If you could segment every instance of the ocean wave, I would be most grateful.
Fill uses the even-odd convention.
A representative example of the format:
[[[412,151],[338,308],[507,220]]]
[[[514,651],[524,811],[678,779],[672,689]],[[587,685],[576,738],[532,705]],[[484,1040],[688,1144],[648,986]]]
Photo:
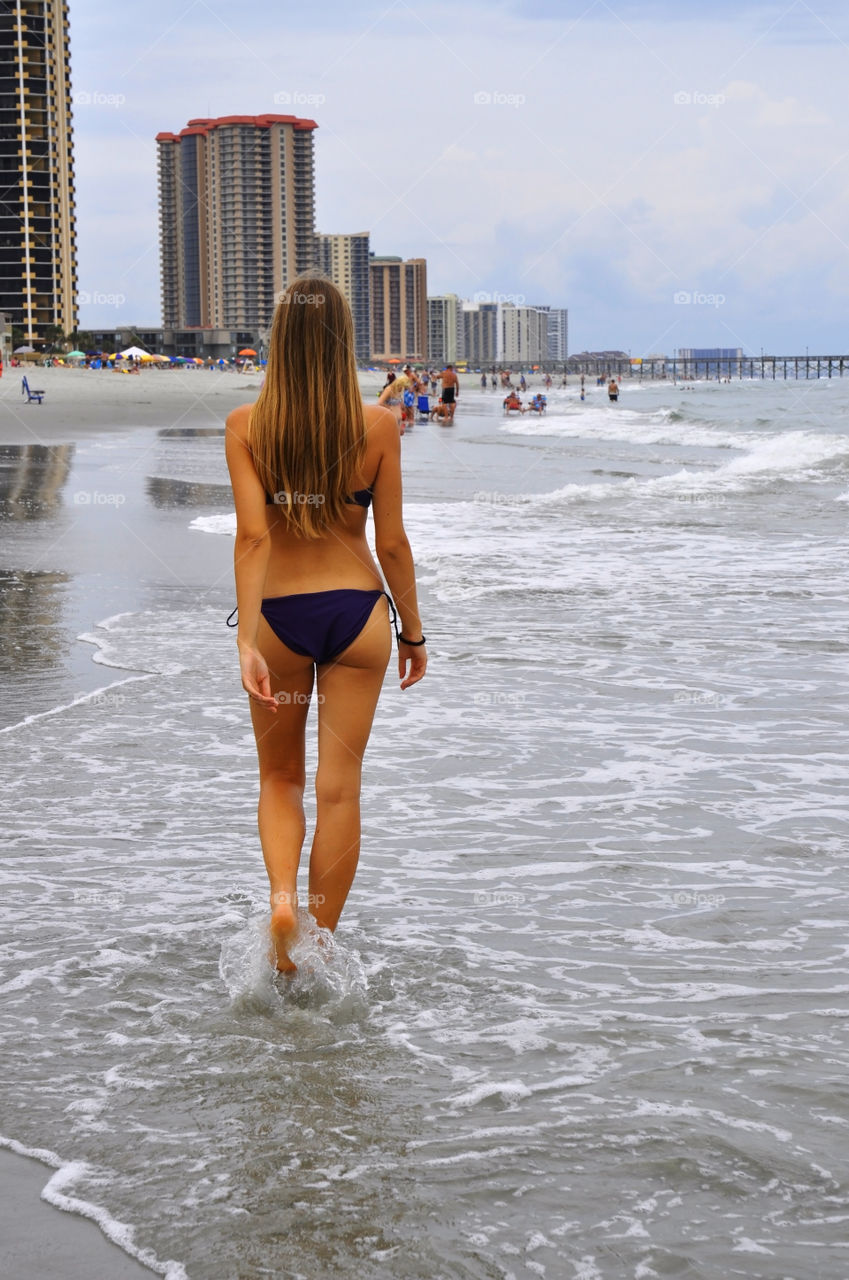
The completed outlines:
[[[544,417],[509,419],[502,424],[501,430],[508,435],[623,441],[638,444],[657,444],[726,449],[746,449],[762,438],[753,432],[732,432],[707,425],[708,421],[679,409],[665,407],[649,413],[603,406],[588,406],[560,412],[549,411]]]

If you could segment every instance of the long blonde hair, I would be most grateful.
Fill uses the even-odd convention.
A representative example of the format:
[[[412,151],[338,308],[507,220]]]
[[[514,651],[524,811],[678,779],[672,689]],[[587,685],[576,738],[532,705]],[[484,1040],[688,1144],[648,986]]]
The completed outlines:
[[[352,316],[346,298],[328,278],[311,274],[294,279],[278,302],[273,320],[265,382],[250,414],[249,446],[259,479],[274,500],[289,531],[307,539],[321,537],[328,525],[340,520],[346,509],[346,499],[355,489],[365,450],[365,421],[357,374]]]

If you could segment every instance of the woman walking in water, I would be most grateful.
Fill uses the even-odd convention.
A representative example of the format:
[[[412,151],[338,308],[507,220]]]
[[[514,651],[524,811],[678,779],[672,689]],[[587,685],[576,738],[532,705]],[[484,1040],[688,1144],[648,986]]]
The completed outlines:
[[[335,930],[354,877],[360,850],[360,793],[362,762],[391,648],[388,597],[366,539],[367,509],[373,501],[376,555],[400,618],[399,675],[404,690],[424,677],[427,661],[417,602],[413,560],[403,524],[399,433],[394,415],[383,406],[363,406],[357,379],[352,319],[345,297],[328,279],[306,275],[293,282],[278,303],[273,322],[265,383],[254,405],[242,405],[226,418],[226,452],[236,506],[235,576],[238,611],[237,641],[243,686],[248,693],[260,764],[259,833],[270,884],[270,931],[278,970],[294,970],[289,953],[298,929],[296,878],[304,839],[305,729],[313,688],[318,694],[318,765],[315,781],[317,819],[309,860],[309,909],[319,926]]]

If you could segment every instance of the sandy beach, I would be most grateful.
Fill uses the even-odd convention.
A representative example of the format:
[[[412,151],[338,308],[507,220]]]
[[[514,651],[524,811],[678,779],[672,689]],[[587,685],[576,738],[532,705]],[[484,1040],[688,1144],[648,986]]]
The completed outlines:
[[[127,430],[135,427],[190,428],[221,424],[232,408],[255,399],[262,384],[262,375],[187,369],[144,369],[137,376],[108,370],[6,368],[0,381],[0,442],[21,444],[69,442],[106,431]],[[374,400],[385,382],[385,373],[360,373],[364,399]],[[25,374],[31,387],[46,391],[42,404],[27,401],[21,393],[21,379]],[[479,386],[479,375],[461,375],[461,387],[468,390]]]

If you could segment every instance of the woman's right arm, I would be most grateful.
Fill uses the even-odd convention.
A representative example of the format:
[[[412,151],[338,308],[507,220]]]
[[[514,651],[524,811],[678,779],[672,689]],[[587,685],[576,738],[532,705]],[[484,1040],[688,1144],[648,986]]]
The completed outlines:
[[[370,436],[379,446],[380,460],[373,488],[373,509],[375,525],[375,548],[379,562],[401,621],[401,634],[412,640],[421,640],[423,633],[418,607],[413,557],[403,524],[400,439],[394,417],[389,410],[368,410]],[[428,660],[424,645],[410,645],[400,642],[399,647],[399,672],[402,690],[419,681],[425,673]]]
[[[247,426],[251,406],[247,405],[231,412],[226,421],[225,450],[235,502],[237,522],[234,557],[238,620],[237,640],[243,686],[251,698],[276,713],[278,707],[271,691],[267,665],[258,648],[257,636],[263,592],[270,551],[270,540],[265,495],[254,466],[247,439]]]

